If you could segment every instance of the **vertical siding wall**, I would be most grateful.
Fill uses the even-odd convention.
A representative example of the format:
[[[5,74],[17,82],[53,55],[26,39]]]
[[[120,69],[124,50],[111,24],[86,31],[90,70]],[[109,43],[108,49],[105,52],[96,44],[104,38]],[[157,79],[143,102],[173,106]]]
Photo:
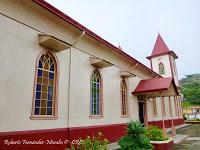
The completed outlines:
[[[121,78],[119,73],[120,69],[115,66],[108,67],[100,69],[99,70],[102,76],[103,86],[103,114],[102,118],[95,119],[89,118],[90,112],[90,79],[92,72],[94,68],[90,63],[89,58],[92,56],[88,54],[74,48],[72,48],[71,65],[72,63],[71,72],[71,81],[70,86],[71,84],[70,95],[70,123],[69,127],[87,126],[96,125],[116,124],[125,123],[131,119],[135,120],[138,119],[138,106],[136,97],[132,96],[131,92],[133,91],[137,84],[138,84],[139,80],[134,77],[134,78],[127,79],[128,91],[128,103],[129,117],[123,118],[121,116],[121,107],[120,88]]]
[[[157,114],[155,117],[153,113],[153,108],[152,104],[151,99],[147,101],[148,121],[150,122],[154,121],[158,121],[162,120],[162,114],[161,103],[161,99],[162,98],[158,97],[156,98]],[[172,118],[170,115],[169,101],[169,97],[164,97],[165,106],[166,116],[163,117],[164,120],[178,119],[182,119],[182,116],[178,116],[178,115],[177,111],[179,111],[174,108],[176,108],[175,105],[176,105],[174,100],[174,96],[171,96],[170,98],[171,104],[172,114]]]
[[[69,57],[69,52],[67,51],[59,53],[56,53],[59,63],[59,85],[58,106],[59,110],[58,112],[59,118],[56,120],[30,120],[31,111],[32,107],[32,102],[34,81],[35,69],[35,65],[37,58],[42,51],[45,51],[37,44],[37,38],[38,32],[6,17],[0,15],[0,70],[0,92],[0,131],[8,131],[25,130],[38,129],[59,128],[66,127],[67,121],[67,113],[68,87],[68,79]]]

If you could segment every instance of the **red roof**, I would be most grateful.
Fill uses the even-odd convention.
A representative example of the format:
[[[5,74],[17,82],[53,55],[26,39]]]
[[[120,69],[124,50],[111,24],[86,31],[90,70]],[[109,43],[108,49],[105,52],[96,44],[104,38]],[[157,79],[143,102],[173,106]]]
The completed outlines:
[[[42,0],[31,0],[42,7],[47,10],[61,18],[67,22],[74,26],[82,31],[83,31],[98,41],[115,51],[121,55],[125,57],[133,62],[138,64],[141,67],[147,70],[152,73],[152,74],[156,76],[161,77],[161,76],[146,66],[129,55],[123,51],[118,48],[99,36],[95,33],[90,30],[73,19],[59,10],[48,3],[46,1]]]
[[[158,34],[154,47],[152,52],[151,56],[146,57],[149,59],[150,59],[150,58],[164,54],[173,54],[171,55],[175,58],[178,58],[176,54],[172,51],[170,51],[168,47],[164,41],[160,34]]]
[[[147,93],[162,91],[168,90],[171,84],[173,85],[176,93],[178,94],[178,92],[173,79],[174,78],[170,77],[168,78],[157,78],[145,80],[141,80],[132,94]]]
[[[157,55],[160,54],[165,53],[171,51],[169,49],[162,38],[160,34],[158,34],[155,45],[154,46],[151,56]]]

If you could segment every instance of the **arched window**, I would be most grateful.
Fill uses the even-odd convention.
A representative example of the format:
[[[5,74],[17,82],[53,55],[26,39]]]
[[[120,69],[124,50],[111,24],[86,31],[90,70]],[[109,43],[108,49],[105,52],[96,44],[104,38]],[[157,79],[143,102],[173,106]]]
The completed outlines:
[[[102,108],[101,91],[102,86],[101,84],[102,80],[101,82],[101,76],[98,70],[96,69],[95,69],[92,74],[91,81],[91,105],[90,103],[91,107],[90,114],[93,115],[102,115]]]
[[[164,65],[161,61],[159,64],[159,74],[161,75],[165,74],[165,70]]]
[[[56,60],[53,55],[49,52],[44,52],[40,57],[37,63],[36,78],[35,86],[33,114],[35,116],[39,115],[40,116],[55,116],[56,94],[56,83],[57,69],[57,65]]]
[[[125,80],[124,77],[121,81],[121,115],[123,116],[127,116],[128,115],[128,111],[127,98],[127,85]]]

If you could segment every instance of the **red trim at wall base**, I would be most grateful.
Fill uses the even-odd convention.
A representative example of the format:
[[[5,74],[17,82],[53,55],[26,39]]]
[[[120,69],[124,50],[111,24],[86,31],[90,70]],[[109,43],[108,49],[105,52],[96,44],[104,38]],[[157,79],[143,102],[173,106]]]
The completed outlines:
[[[185,121],[186,124],[200,124],[200,121]]]
[[[155,125],[161,128],[163,128],[163,124],[162,120],[158,120],[160,121],[149,121],[148,124],[151,125]],[[179,125],[184,124],[184,119],[182,118],[178,118],[180,119],[173,119],[174,125],[175,126]],[[164,120],[165,126],[165,128],[170,128],[172,125],[172,120]]]
[[[174,145],[173,141],[170,141],[169,143],[155,144],[153,144],[154,150],[172,150],[173,149],[173,145]]]
[[[92,126],[80,127],[69,128],[57,129],[50,129],[38,130],[24,131],[4,132],[0,132],[0,150],[42,150],[63,150],[74,142],[74,145],[81,137],[82,139],[88,136],[92,136],[98,134],[98,132],[102,132],[105,137],[110,141],[108,142],[114,142],[118,140],[119,140],[119,138],[125,134],[125,130],[126,124],[111,124],[107,125]],[[34,141],[39,143],[41,144],[23,144],[23,140],[30,141],[34,142]],[[9,145],[5,144],[6,140],[10,142],[16,142],[14,145],[14,143]],[[51,144],[48,143],[49,140],[51,143],[51,139],[53,142],[57,141],[57,143]]]
[[[114,142],[118,140],[119,140],[119,138],[125,134],[125,129],[126,125],[124,124],[111,124],[109,125],[93,126],[84,127],[70,128],[69,133],[70,131],[70,139],[75,139],[84,138],[89,135],[90,136],[92,136],[98,134],[98,132],[102,132],[105,137],[106,138],[110,141],[108,142]]]
[[[64,141],[68,139],[68,130],[70,129],[64,128],[62,129],[53,129],[37,130],[25,131],[5,132],[0,132],[0,149],[3,150],[46,150],[64,150],[66,147],[68,145],[63,142],[67,142],[68,141]],[[39,143],[35,144],[26,143],[25,140],[27,141],[36,142],[34,143],[38,142]],[[9,143],[10,141],[10,145],[6,144],[5,145],[6,139]],[[57,144],[52,144],[53,141],[58,141]]]

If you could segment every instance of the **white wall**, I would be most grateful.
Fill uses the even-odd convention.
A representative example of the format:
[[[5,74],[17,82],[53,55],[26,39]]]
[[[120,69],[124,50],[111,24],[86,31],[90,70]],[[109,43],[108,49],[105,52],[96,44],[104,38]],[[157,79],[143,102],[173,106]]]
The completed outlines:
[[[173,72],[175,84],[178,86],[180,86],[179,83],[178,76],[178,72],[175,60],[172,55],[171,57],[170,55],[170,57],[172,64]]]
[[[159,64],[161,61],[164,65],[165,70],[165,74],[161,75],[164,77],[172,77],[171,69],[170,65],[169,56],[168,54],[166,55],[165,55],[154,57],[151,59],[152,63],[152,67],[155,72],[159,74]]]
[[[103,117],[94,119],[95,118],[89,118],[90,112],[90,78],[94,67],[90,65],[89,59],[91,56],[83,52],[73,48],[72,50],[72,54],[71,58],[72,62],[71,71],[71,81],[70,86],[71,84],[70,95],[70,123],[69,127],[87,126],[92,125],[112,124],[125,123],[131,119],[135,120],[138,119],[138,106],[136,97],[132,96],[131,92],[133,91],[137,84],[138,84],[139,80],[135,78],[136,77],[127,79],[128,91],[128,105],[129,117],[123,118],[121,116],[121,109],[120,86],[121,81],[120,72],[121,69],[115,66],[108,67],[100,69],[99,70],[102,76],[103,86]]]
[[[25,130],[36,129],[59,128],[66,127],[67,121],[67,109],[66,109],[68,97],[68,79],[69,57],[69,52],[67,51],[59,53],[55,53],[59,61],[59,93],[58,98],[59,118],[56,120],[32,120],[29,118],[31,115],[33,93],[34,83],[35,67],[36,61],[40,53],[44,50],[39,46],[37,42],[37,38],[38,32],[19,23],[1,15],[0,16],[0,61],[1,59],[0,68],[1,68],[0,75],[0,121],[0,131],[6,131]]]
[[[154,116],[153,113],[152,99],[148,100],[147,101],[148,111],[147,109],[148,113],[148,120],[151,121],[157,121],[162,120],[162,114],[161,99],[160,97],[156,97],[157,114],[157,116]],[[176,110],[175,109],[174,96],[172,96],[170,97],[172,112],[172,118],[170,115],[169,101],[169,97],[164,97],[165,107],[166,112],[166,116],[164,116],[165,121],[166,120],[173,119],[183,118],[179,116],[178,117],[178,112],[177,115],[175,111],[178,111]]]
[[[177,86],[181,86],[179,84],[178,77],[178,73],[176,65],[176,61],[174,64],[175,59],[173,58],[174,57],[168,54],[164,55],[151,58],[152,63],[152,67],[155,72],[159,74],[159,64],[161,61],[164,65],[165,69],[165,74],[161,75],[164,77],[172,77],[174,76],[174,81]],[[170,60],[171,59],[172,70],[171,71]],[[173,76],[172,75],[173,73]]]

